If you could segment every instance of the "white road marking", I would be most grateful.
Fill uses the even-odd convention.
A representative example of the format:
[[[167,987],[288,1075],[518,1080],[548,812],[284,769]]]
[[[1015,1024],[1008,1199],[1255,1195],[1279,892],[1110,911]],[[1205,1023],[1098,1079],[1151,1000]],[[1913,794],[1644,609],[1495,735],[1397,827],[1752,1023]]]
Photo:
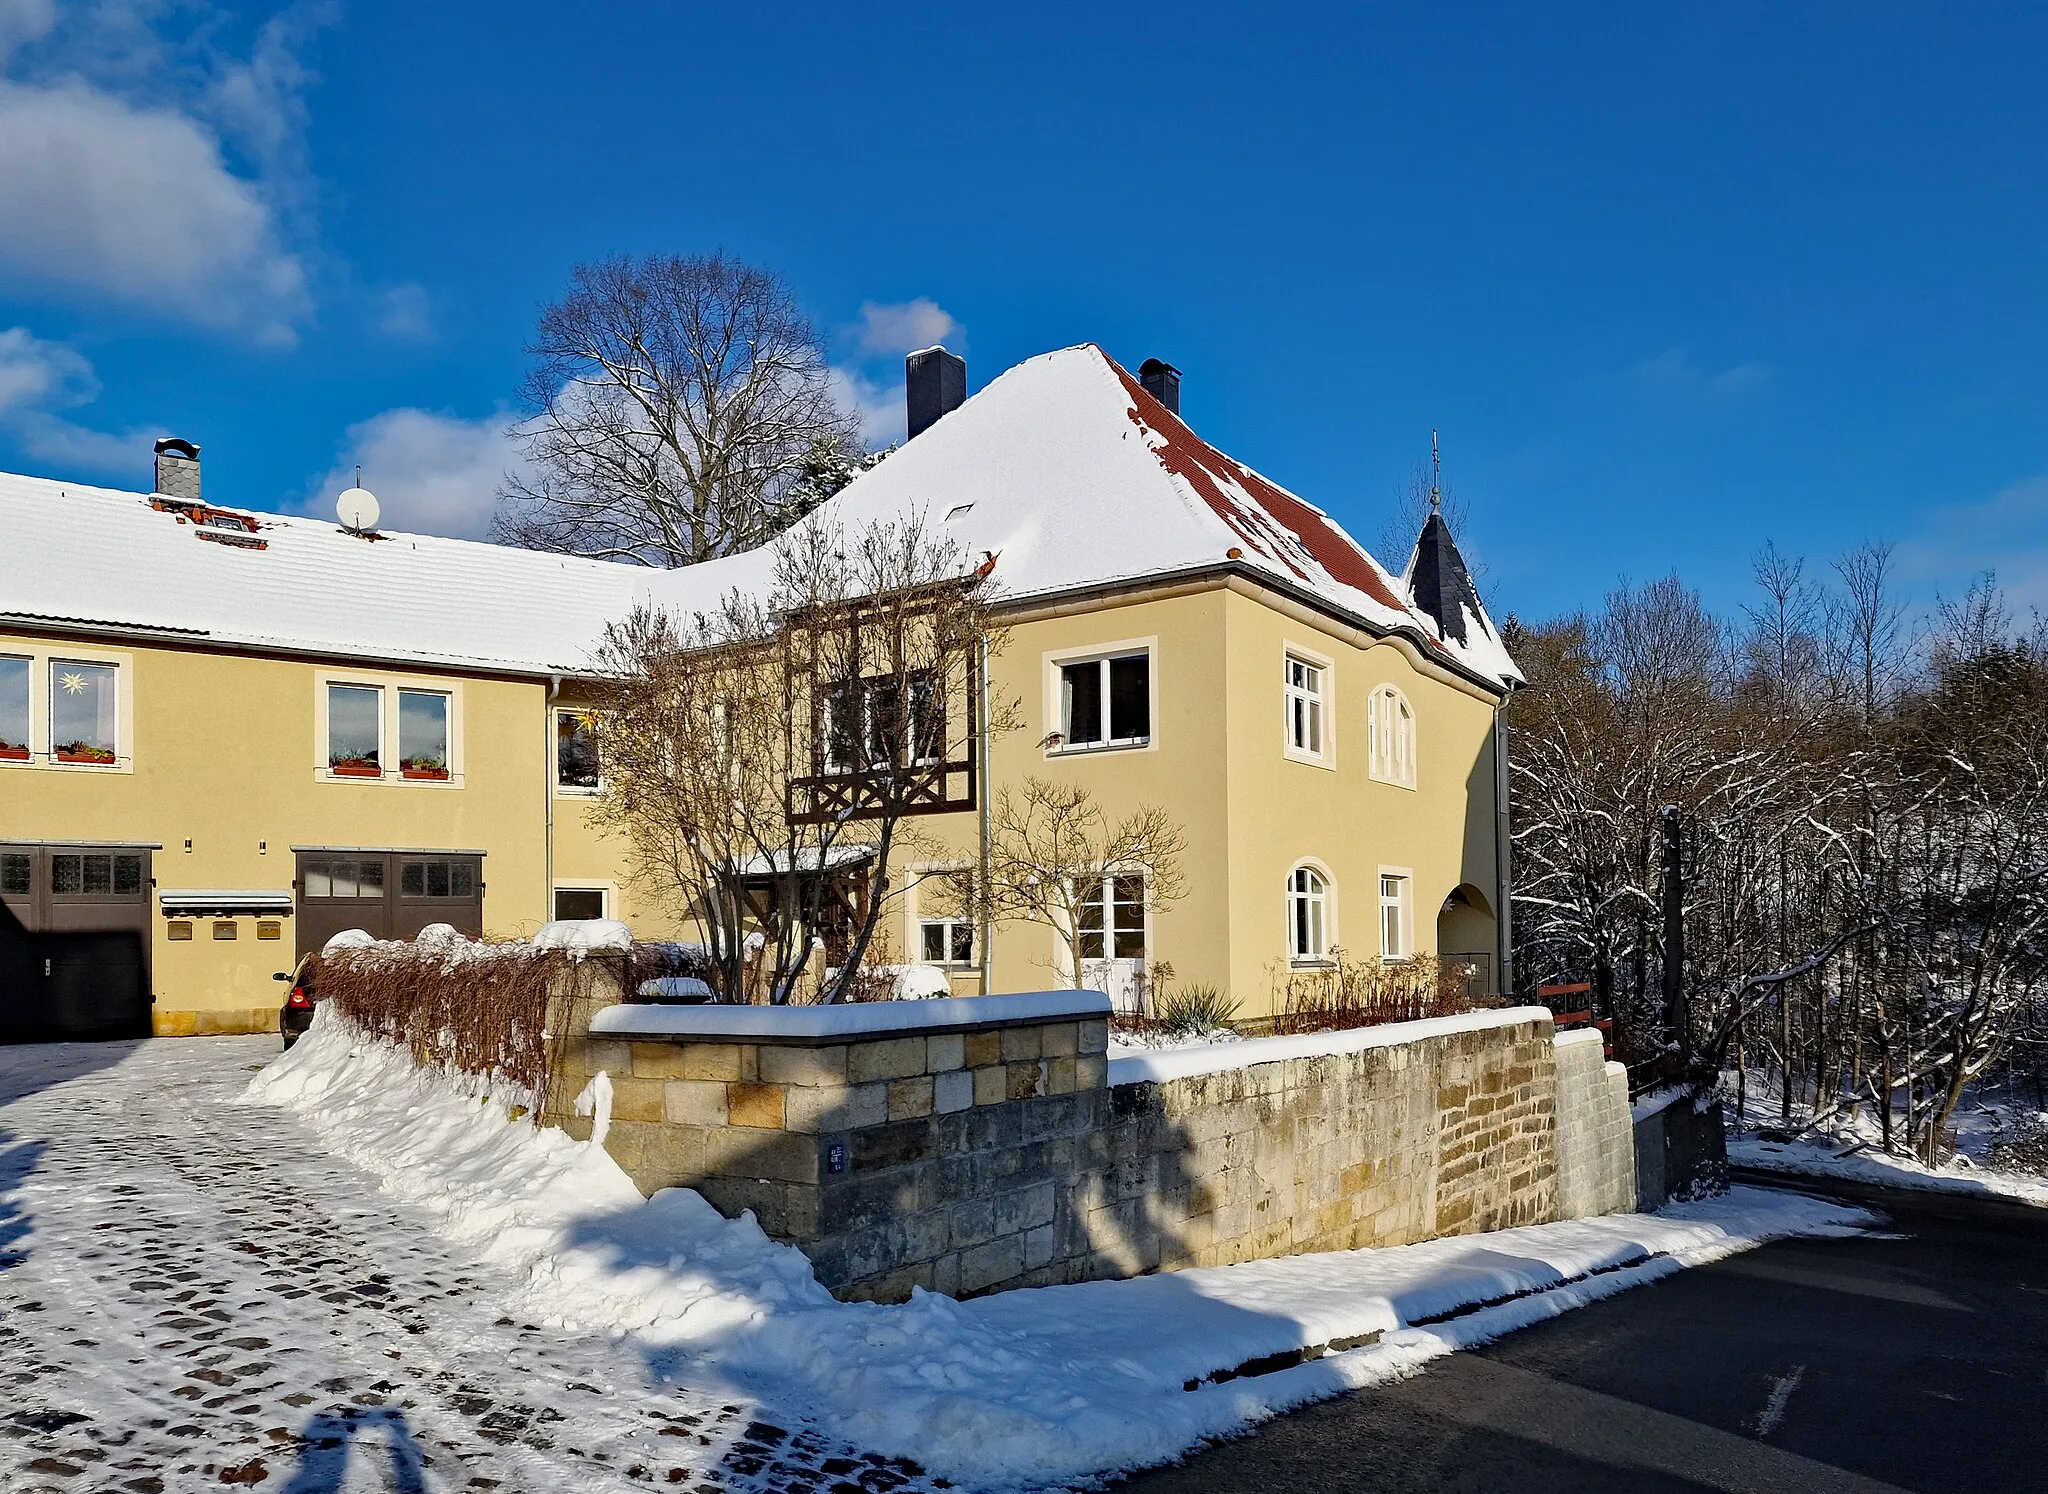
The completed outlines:
[[[1766,1437],[1782,1422],[1789,1399],[1802,1382],[1806,1369],[1805,1365],[1795,1365],[1788,1374],[1772,1378],[1767,1400],[1756,1421],[1756,1436],[1760,1440]]]

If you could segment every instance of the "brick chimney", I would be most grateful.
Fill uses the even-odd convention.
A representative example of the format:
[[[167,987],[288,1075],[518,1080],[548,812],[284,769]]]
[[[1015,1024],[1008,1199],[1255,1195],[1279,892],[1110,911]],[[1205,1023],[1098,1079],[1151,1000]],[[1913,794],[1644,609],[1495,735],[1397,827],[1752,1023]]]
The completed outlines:
[[[157,440],[154,445],[155,461],[154,490],[157,495],[193,502],[201,501],[200,446],[180,438],[170,437]]]
[[[933,347],[908,354],[906,361],[906,405],[908,438],[914,438],[963,403],[966,397],[966,373],[964,360],[942,347]]]

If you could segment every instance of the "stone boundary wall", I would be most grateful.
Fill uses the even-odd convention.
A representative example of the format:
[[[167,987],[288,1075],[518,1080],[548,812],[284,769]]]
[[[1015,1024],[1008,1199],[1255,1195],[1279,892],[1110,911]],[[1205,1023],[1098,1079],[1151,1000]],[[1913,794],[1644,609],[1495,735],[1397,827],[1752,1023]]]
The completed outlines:
[[[573,1101],[593,1074],[607,1073],[613,1095],[604,1146],[643,1191],[690,1186],[729,1216],[750,1208],[768,1234],[804,1249],[822,1282],[841,1297],[902,1301],[914,1286],[959,1296],[1115,1273],[1095,1255],[1074,1205],[1073,1180],[1100,1168],[1110,1110],[1106,1084],[1107,998],[1071,990],[1034,997],[957,998],[830,1008],[613,1008],[570,1043],[548,1121],[586,1140],[594,1118],[574,1115]]]
[[[1100,1183],[1108,1197],[1089,1203],[1091,1235],[1120,1243],[1113,1256],[1124,1272],[1223,1264],[1290,1254],[1391,1245],[1559,1218],[1555,1134],[1556,1085],[1549,1013],[1523,1009],[1481,1026],[1456,1019],[1366,1030],[1375,1041],[1352,1051],[1289,1057],[1211,1072],[1120,1084],[1114,1089],[1113,1172]],[[1216,1052],[1225,1061],[1268,1042],[1300,1045],[1305,1039],[1251,1040]],[[1420,1031],[1404,1042],[1402,1027]]]
[[[1570,1042],[1562,1065],[1547,1013],[1537,1007],[1308,1037],[1275,1038],[1107,1061],[1106,999],[1073,991],[831,1008],[616,1007],[567,1016],[564,1066],[545,1120],[587,1139],[594,1118],[574,1115],[573,1100],[600,1071],[612,1086],[606,1148],[643,1190],[692,1186],[728,1215],[751,1208],[767,1233],[805,1249],[823,1283],[844,1299],[902,1300],[916,1286],[957,1296],[1314,1251],[1394,1244],[1564,1218],[1567,1166],[1607,1183],[1618,1167],[1633,1181],[1634,1157],[1613,1154],[1612,1087],[1587,1085]],[[1562,1073],[1574,1112],[1591,1103],[1594,1117],[1560,1116]]]
[[[1555,1043],[1558,1111],[1556,1143],[1558,1163],[1559,1217],[1568,1219],[1635,1210],[1637,1185],[1633,1127],[1626,1066],[1605,1060],[1603,1035],[1590,1028],[1556,1034]]]

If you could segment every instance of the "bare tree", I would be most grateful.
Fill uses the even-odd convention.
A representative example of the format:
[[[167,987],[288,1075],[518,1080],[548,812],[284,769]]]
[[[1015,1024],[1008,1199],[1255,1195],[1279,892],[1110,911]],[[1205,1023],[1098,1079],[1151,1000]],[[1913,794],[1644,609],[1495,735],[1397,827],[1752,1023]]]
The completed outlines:
[[[1053,928],[1064,955],[1064,968],[1054,967],[1078,988],[1091,978],[1091,969],[1118,956],[1105,925],[1105,896],[1119,903],[1142,902],[1155,914],[1184,897],[1186,833],[1163,807],[1142,804],[1114,823],[1085,787],[1028,775],[1019,792],[999,788],[992,805],[988,885],[981,890],[989,918],[1035,922]]]
[[[598,722],[605,777],[597,813],[626,836],[643,876],[672,895],[681,913],[701,930],[715,991],[725,1000],[842,1000],[851,992],[885,906],[917,883],[914,875],[891,880],[891,868],[940,849],[920,830],[920,816],[972,807],[984,723],[1004,724],[1005,712],[981,709],[985,661],[1000,645],[985,574],[914,518],[851,535],[813,517],[777,542],[774,583],[764,595],[730,594],[712,613],[683,615],[641,610],[611,628],[601,662],[614,681]]]
[[[499,534],[515,543],[545,550],[664,566],[685,565],[760,546],[828,495],[835,458],[860,458],[856,417],[836,405],[819,340],[785,283],[767,271],[715,253],[709,256],[616,257],[575,267],[567,296],[542,311],[521,393],[529,414],[511,433],[531,463],[532,477],[509,477],[500,492]]]

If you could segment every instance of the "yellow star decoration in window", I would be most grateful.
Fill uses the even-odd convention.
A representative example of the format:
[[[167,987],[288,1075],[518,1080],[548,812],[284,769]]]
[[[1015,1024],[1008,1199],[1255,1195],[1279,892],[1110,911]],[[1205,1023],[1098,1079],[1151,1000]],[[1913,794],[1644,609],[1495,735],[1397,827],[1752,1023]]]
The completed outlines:
[[[87,680],[82,674],[74,673],[69,673],[60,676],[60,684],[66,693],[74,695],[81,694],[87,689]]]

